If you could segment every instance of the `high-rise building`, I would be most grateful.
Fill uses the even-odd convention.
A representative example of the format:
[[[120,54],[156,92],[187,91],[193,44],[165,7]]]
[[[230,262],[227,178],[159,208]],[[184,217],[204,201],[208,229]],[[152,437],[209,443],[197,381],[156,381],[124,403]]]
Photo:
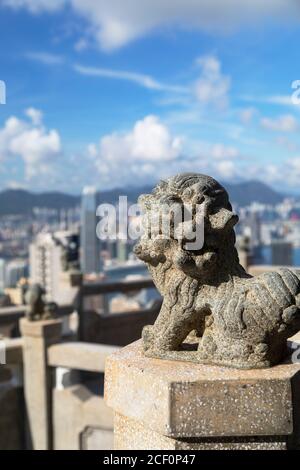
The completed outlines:
[[[82,194],[81,209],[81,232],[80,236],[81,244],[81,269],[84,274],[99,273],[101,268],[100,259],[100,241],[97,236],[96,231],[97,222],[96,215],[97,204],[96,191],[95,187],[85,187]]]
[[[247,219],[244,224],[246,228],[245,233],[245,235],[249,236],[250,242],[251,247],[255,247],[260,245],[261,243],[261,223],[259,214],[256,212],[252,212],[248,215]]]
[[[28,262],[25,260],[20,259],[16,259],[11,261],[6,264],[5,271],[5,287],[11,288],[16,287],[16,286],[18,282],[21,278],[27,278],[28,276]]]
[[[117,258],[120,263],[128,261],[131,255],[133,256],[134,241],[130,240],[117,239]]]
[[[59,275],[61,271],[61,265],[62,249],[53,239],[52,234],[48,233],[40,233],[35,240],[30,246],[29,252],[30,260],[30,277],[31,283],[38,283],[45,288],[47,300],[53,301],[56,296],[57,289],[59,288]]]
[[[68,303],[68,298],[70,294],[68,291],[68,286],[64,285],[63,280],[63,273],[68,268],[67,264],[72,264],[76,262],[76,250],[78,260],[78,244],[79,246],[78,234],[67,231],[60,231],[53,234],[49,233],[40,233],[35,240],[30,246],[30,277],[31,283],[37,283],[44,287],[47,300],[59,303]]]
[[[107,252],[108,250],[110,260],[117,258],[118,250],[118,240],[107,240],[106,242]]]

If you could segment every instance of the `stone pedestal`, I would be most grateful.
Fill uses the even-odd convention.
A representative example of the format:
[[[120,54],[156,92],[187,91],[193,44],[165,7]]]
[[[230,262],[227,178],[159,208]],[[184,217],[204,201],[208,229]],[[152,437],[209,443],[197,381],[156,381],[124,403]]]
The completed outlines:
[[[38,450],[48,450],[51,446],[51,372],[47,365],[47,348],[51,345],[56,343],[60,340],[62,324],[61,320],[34,321],[29,321],[25,318],[20,320],[20,327],[24,342],[24,390],[29,427],[29,431],[33,449]]]
[[[147,358],[143,356],[140,341],[128,346],[108,358],[106,366],[105,382],[105,395],[107,403],[115,411],[115,449],[124,450],[161,450],[174,449],[191,450],[214,449],[283,449],[298,448],[300,440],[300,364],[285,363],[268,369],[244,370]]]

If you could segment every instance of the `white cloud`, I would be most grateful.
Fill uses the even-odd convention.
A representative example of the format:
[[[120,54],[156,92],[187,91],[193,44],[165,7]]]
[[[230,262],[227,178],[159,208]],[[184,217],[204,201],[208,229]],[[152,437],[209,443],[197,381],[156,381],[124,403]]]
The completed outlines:
[[[30,119],[30,121],[23,120],[13,116],[8,118],[0,132],[0,160],[10,160],[16,157],[21,157],[25,166],[25,176],[28,181],[38,175],[47,174],[47,176],[52,174],[54,161],[61,152],[61,142],[59,134],[56,130],[46,130],[42,123],[42,112],[33,108],[26,109],[26,114]]]
[[[244,95],[240,96],[240,99],[247,102],[260,103],[265,103],[274,105],[285,106],[295,106],[292,99],[292,89],[290,95],[269,95],[271,96],[266,95],[260,96]]]
[[[43,118],[43,113],[39,110],[35,108],[32,107],[25,110],[26,117],[27,115],[31,120],[33,124],[34,125],[38,126],[42,124]]]
[[[285,161],[281,164],[277,165],[273,164],[266,165],[266,167],[264,170],[264,177],[265,181],[273,185],[273,186],[278,185],[278,190],[282,192],[282,187],[283,181],[288,187],[293,188],[299,188],[300,174],[300,157],[296,156]],[[258,177],[261,178],[261,176]]]
[[[41,63],[45,65],[58,65],[63,64],[65,60],[62,56],[56,54],[52,54],[47,52],[29,52],[24,56],[27,58],[34,61]]]
[[[299,145],[292,141],[288,138],[285,136],[281,135],[277,137],[276,136],[275,143],[281,146],[290,152],[295,152],[299,150]]]
[[[74,47],[77,52],[81,52],[85,50],[89,47],[89,43],[87,39],[83,37],[82,37],[75,43]]]
[[[276,163],[252,164],[247,166],[247,170],[245,171],[241,168],[232,166],[233,176],[245,181],[252,179],[261,181],[272,186],[280,192],[288,188],[295,189],[299,189],[300,173],[300,157],[296,155],[295,157]],[[224,177],[226,180],[226,176],[224,173]],[[230,168],[228,166],[229,171],[230,173]],[[222,171],[222,168],[218,169]]]
[[[297,178],[297,183],[299,187],[300,169],[300,157],[295,157],[290,159],[289,159],[287,163],[288,163],[288,166],[291,173],[293,175]]]
[[[150,1],[134,0],[126,0],[126,6],[122,0],[2,0],[2,4],[17,8],[23,7],[34,13],[46,11],[53,12],[66,5],[70,5],[76,13],[85,19],[87,23],[87,31],[91,33],[101,47],[106,50],[112,50],[120,47],[155,30],[161,31],[170,26],[180,29],[196,29],[207,32],[220,33],[226,33],[249,23],[256,24],[261,20],[300,21],[300,6],[297,0],[239,0],[184,0],[154,0]]]
[[[71,156],[64,156],[63,160],[58,156],[63,156],[60,136],[57,131],[45,129],[42,118],[42,113],[34,108],[26,109],[27,120],[11,116],[0,130],[0,160],[5,160],[5,168],[12,170],[19,157],[25,164],[25,178],[19,182],[42,189],[56,187],[59,183],[61,188],[79,192],[81,185],[91,182],[103,188],[150,185],[156,180],[184,171],[193,171],[209,174],[222,181],[246,180],[252,178],[262,180],[276,186],[284,181],[287,186],[298,188],[300,177],[300,157],[295,157],[278,164],[269,163],[261,164],[250,163],[237,147],[223,143],[215,143],[204,141],[188,141],[177,135],[172,134],[171,130],[156,116],[150,115],[136,122],[128,132],[116,132],[103,136],[97,144],[93,143],[88,146],[86,152]],[[9,170],[7,181],[18,182],[14,172]]]
[[[160,120],[157,116],[150,115],[136,122],[131,130],[126,133],[113,133],[102,137],[98,146],[94,144],[89,145],[88,150],[90,157],[94,158],[96,166],[102,178],[103,184],[120,185],[141,183],[150,178],[153,180],[155,173],[167,168],[172,162],[176,162],[180,156],[182,151],[183,145],[182,139],[178,136],[172,136],[171,132]]]
[[[115,133],[102,137],[100,144],[100,153],[105,159],[122,160],[126,157],[128,161],[154,161],[171,160],[177,157],[180,153],[182,142],[179,137],[172,137],[166,126],[162,124],[158,117],[150,115],[141,120],[136,122],[132,130],[126,134],[119,134]]]
[[[273,119],[269,118],[262,118],[261,121],[261,126],[266,129],[269,130],[279,132],[294,132],[298,130],[299,126],[299,124],[297,120],[291,115],[282,115],[277,118]]]
[[[234,159],[240,156],[240,151],[235,147],[231,146],[227,146],[219,143],[217,144],[212,145],[210,153],[211,157],[218,160],[225,159]]]
[[[196,62],[201,68],[201,75],[194,85],[194,90],[197,100],[202,104],[212,104],[220,109],[228,107],[229,99],[228,95],[231,82],[230,77],[223,75],[221,71],[221,62],[214,56],[209,55],[198,58]]]
[[[23,189],[21,190],[28,189],[28,186],[25,184],[15,180],[8,180],[6,183],[6,188],[16,190]]]
[[[82,75],[98,77],[111,78],[121,80],[129,81],[137,84],[145,88],[153,90],[186,93],[187,89],[183,87],[175,86],[164,84],[158,81],[152,77],[148,75],[126,71],[122,71],[103,68],[93,67],[88,67],[76,64],[74,67],[75,70]]]
[[[250,124],[257,111],[254,107],[248,107],[250,108],[245,108],[241,110],[239,114],[240,120],[244,125]]]
[[[0,6],[2,2],[2,5],[10,7],[14,9],[27,8],[30,12],[35,13],[40,13],[45,11],[48,12],[54,12],[60,9],[65,5],[66,1],[64,0],[0,0]]]
[[[167,177],[178,172],[191,171],[207,173],[219,178],[232,180],[240,175],[237,159],[240,155],[240,151],[235,147],[219,143],[215,144],[204,141],[186,142],[185,138],[173,135],[168,127],[156,116],[150,115],[136,122],[131,130],[126,133],[113,133],[102,137],[98,145],[90,144],[87,150],[90,158],[94,161],[100,177],[100,184],[104,187],[123,187],[127,185],[133,185],[152,184],[155,180]]]
[[[220,178],[223,178],[228,180],[232,180],[240,176],[240,173],[237,166],[233,161],[229,160],[225,160],[214,164],[213,167]]]
[[[268,97],[265,98],[265,102],[272,104],[280,105],[289,106],[293,105],[292,98],[292,94],[290,95],[272,95]]]

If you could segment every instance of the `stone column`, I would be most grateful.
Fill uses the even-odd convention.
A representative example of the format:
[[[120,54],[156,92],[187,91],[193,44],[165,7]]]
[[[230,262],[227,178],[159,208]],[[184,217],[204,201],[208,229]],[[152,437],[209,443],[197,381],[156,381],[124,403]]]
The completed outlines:
[[[174,449],[178,450],[233,449],[292,449],[299,448],[300,372],[300,364],[286,363],[267,369],[243,370],[185,362],[160,360],[144,357],[141,348],[141,342],[136,342],[109,357],[107,361],[105,379],[105,395],[107,403],[115,411],[115,450],[163,450]]]
[[[32,443],[32,448],[36,450],[45,450],[50,449],[52,444],[51,405],[51,392],[52,390],[51,371],[47,364],[47,347],[60,341],[61,335],[62,322],[58,319],[53,320],[29,321],[24,317],[20,322],[20,327],[24,340],[24,390],[30,435]]]

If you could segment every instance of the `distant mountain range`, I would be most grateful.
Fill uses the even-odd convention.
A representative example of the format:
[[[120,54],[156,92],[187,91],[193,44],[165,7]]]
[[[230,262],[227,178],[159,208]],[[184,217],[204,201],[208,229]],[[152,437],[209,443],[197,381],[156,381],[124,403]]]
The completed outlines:
[[[25,190],[15,189],[11,189],[0,192],[0,215],[22,215],[31,214],[34,207],[57,209],[57,210],[75,207],[80,204],[80,196],[66,194],[59,192],[55,192],[33,193]],[[254,201],[269,204],[275,204],[281,202],[286,195],[277,192],[264,183],[257,181],[251,181],[247,182],[234,184],[223,183],[229,193],[231,201],[241,206],[245,206]],[[118,200],[119,195],[127,195],[130,202],[135,202],[140,194],[149,192],[153,187],[147,187],[120,189],[115,189],[99,192],[98,197],[99,202],[114,203]]]
[[[58,209],[75,207],[80,202],[80,197],[57,192],[33,193],[25,190],[15,189],[11,189],[0,192],[0,215],[6,215],[10,214],[15,215],[31,214],[34,207],[45,208]]]
[[[262,182],[256,181],[250,181],[236,184],[228,184],[224,183],[224,186],[228,192],[230,196],[230,200],[240,206],[244,206],[249,204],[252,202],[259,202],[265,204],[275,204],[280,203],[283,199],[287,197],[287,194],[280,193],[274,190],[270,187]]]

